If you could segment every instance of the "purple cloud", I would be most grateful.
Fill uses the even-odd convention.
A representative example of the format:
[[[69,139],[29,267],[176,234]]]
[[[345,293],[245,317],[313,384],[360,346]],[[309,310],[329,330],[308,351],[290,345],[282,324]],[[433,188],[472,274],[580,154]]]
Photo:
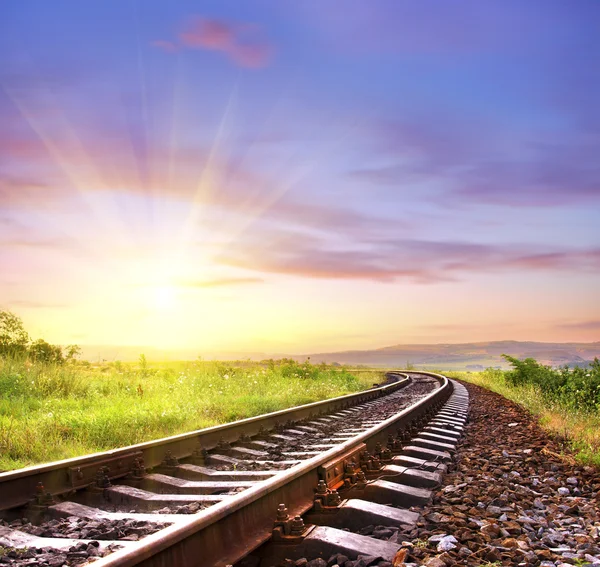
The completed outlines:
[[[581,1],[576,8],[562,2],[516,2],[488,3],[475,0],[464,0],[459,7],[451,3],[426,1],[418,2],[398,2],[394,0],[380,0],[376,4],[355,0],[347,0],[342,11],[335,3],[303,2],[285,4],[285,8],[294,10],[294,15],[315,29],[322,43],[347,55],[372,54],[416,55],[445,58],[458,56],[476,56],[482,53],[521,54],[525,52],[534,55],[550,47],[557,49],[563,45],[556,39],[555,30],[575,27],[584,36],[595,33],[594,25],[599,15],[597,3]]]
[[[335,248],[326,240],[316,236],[308,237],[283,231],[279,233],[271,231],[267,239],[270,243],[269,248],[264,247],[264,233],[245,234],[244,240],[217,258],[220,263],[251,270],[313,278],[346,279],[358,279],[390,282],[401,279],[422,283],[458,280],[471,273],[484,273],[506,271],[552,271],[570,269],[600,272],[600,249],[556,250],[541,250],[536,246],[488,245],[456,241],[430,241],[411,239],[404,239],[349,242],[346,246]]]
[[[600,137],[594,132],[576,130],[568,133],[565,139],[544,142],[515,138],[510,153],[503,145],[503,132],[499,132],[493,137],[477,131],[468,123],[462,124],[458,121],[423,120],[410,122],[392,122],[378,125],[375,130],[374,154],[389,164],[352,170],[348,174],[354,179],[371,184],[395,188],[407,186],[416,180],[437,180],[444,188],[441,203],[446,205],[478,203],[517,206],[541,207],[590,202],[600,199],[600,164],[595,156],[600,155]]]

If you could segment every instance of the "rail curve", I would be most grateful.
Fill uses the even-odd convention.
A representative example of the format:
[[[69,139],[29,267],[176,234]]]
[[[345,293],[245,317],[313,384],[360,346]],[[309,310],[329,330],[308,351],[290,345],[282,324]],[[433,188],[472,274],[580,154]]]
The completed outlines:
[[[11,509],[36,510],[42,519],[50,511],[65,516],[91,513],[80,496],[90,491],[109,499],[119,512],[104,514],[104,518],[130,516],[147,519],[151,514],[127,513],[126,507],[137,501],[145,511],[154,504],[145,501],[150,491],[138,487],[157,487],[157,502],[165,500],[200,503],[202,507],[194,514],[176,517],[172,512],[155,514],[156,522],[170,525],[137,541],[115,542],[124,544],[123,548],[95,561],[97,567],[189,565],[222,567],[233,564],[270,539],[276,512],[283,502],[287,505],[286,514],[293,519],[315,509],[315,489],[338,503],[336,488],[356,489],[356,478],[372,477],[384,461],[409,438],[409,433],[432,418],[453,393],[454,385],[445,376],[426,372],[394,372],[386,375],[390,383],[361,392],[115,450],[0,474],[0,516],[11,517]],[[283,451],[277,461],[276,441],[284,444],[295,436],[314,439],[300,451]],[[347,419],[354,424],[345,432],[342,426]],[[9,536],[9,530],[0,528],[0,538]],[[208,460],[213,462],[212,472],[205,467]],[[123,486],[111,486],[113,481],[124,482]],[[171,472],[179,480],[169,481]],[[38,497],[32,504],[31,497],[37,492]],[[290,526],[287,519],[281,526]],[[222,492],[231,486],[232,492]]]

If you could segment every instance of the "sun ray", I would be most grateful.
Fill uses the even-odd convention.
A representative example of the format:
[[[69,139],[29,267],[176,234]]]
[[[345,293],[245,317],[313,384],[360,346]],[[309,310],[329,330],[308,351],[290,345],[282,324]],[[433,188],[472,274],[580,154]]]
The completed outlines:
[[[228,100],[210,151],[196,187],[196,191],[189,203],[189,212],[182,224],[175,253],[177,257],[177,264],[184,263],[189,255],[192,241],[208,198],[211,192],[215,191],[220,171],[217,162],[220,150],[226,140],[227,132],[237,94],[237,86],[234,87]]]
[[[18,96],[12,89],[2,88],[28,124],[42,142],[55,164],[59,166],[79,196],[88,207],[88,213],[99,221],[100,225],[123,238],[125,234],[124,224],[118,222],[118,217],[110,214],[101,214],[104,212],[91,197],[91,188],[97,189],[103,185],[92,159],[88,155],[79,137],[66,118],[47,87],[44,95],[54,103],[52,109],[54,118],[59,120],[60,127],[55,130],[62,132],[65,137],[62,148],[60,141],[55,141],[56,133],[51,134],[46,131],[41,111]],[[94,248],[99,249],[102,243],[91,244]],[[87,175],[79,173],[79,169],[86,171]],[[75,164],[83,164],[80,169]]]
[[[248,197],[237,204],[234,211],[242,215],[243,219],[237,218],[222,226],[219,233],[220,251],[224,250],[242,236],[248,228],[286,194],[290,192],[312,173],[321,164],[343,149],[347,136],[339,136],[333,140],[324,148],[315,151],[314,155],[298,163],[298,156],[294,154],[288,155],[289,166],[286,176],[272,182],[267,186],[261,187],[261,191],[253,196],[250,192]],[[211,152],[209,165],[219,157],[218,152],[222,145],[227,141],[223,133],[223,125],[230,108],[229,104],[225,112],[223,120]],[[263,133],[268,127],[269,123],[276,120],[278,109],[282,107],[286,98],[283,93],[274,104],[262,127]],[[240,162],[242,168],[251,158],[252,152],[259,143],[260,134],[256,135],[254,143],[249,144]],[[210,176],[211,171],[208,167],[208,175],[201,179],[200,186],[208,187],[212,186],[213,191],[219,182],[220,178]],[[199,192],[206,200],[196,198],[194,209],[197,207],[196,203],[210,202],[209,195],[205,192]],[[290,80],[289,87],[285,92],[294,92],[293,84]],[[358,124],[354,123],[351,127],[352,132],[358,130]],[[198,221],[198,213],[190,217]]]

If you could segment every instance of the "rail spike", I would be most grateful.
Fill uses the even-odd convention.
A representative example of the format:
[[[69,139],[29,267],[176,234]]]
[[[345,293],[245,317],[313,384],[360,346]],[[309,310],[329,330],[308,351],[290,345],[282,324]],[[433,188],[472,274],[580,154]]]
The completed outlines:
[[[165,451],[165,456],[162,462],[162,465],[168,467],[175,467],[179,465],[179,461],[178,461],[177,457],[174,456],[170,450]]]
[[[45,490],[44,485],[39,481],[36,486],[34,497],[34,502],[36,506],[43,507],[47,507],[55,503],[55,502],[51,493]]]
[[[97,471],[95,478],[95,487],[102,490],[111,487],[111,483],[108,474],[110,471],[109,467],[105,466],[100,466]]]

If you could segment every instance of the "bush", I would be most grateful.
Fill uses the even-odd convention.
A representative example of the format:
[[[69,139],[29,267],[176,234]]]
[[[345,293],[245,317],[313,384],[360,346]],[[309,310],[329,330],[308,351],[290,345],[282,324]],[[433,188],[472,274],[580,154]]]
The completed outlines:
[[[506,372],[506,381],[513,386],[531,385],[537,387],[546,398],[575,408],[596,411],[600,409],[600,361],[596,357],[588,368],[576,367],[571,369],[567,366],[556,369],[540,364],[532,358],[521,360],[506,355],[502,356],[512,365],[513,370]]]
[[[42,339],[38,339],[29,347],[29,356],[32,361],[50,364],[60,364],[64,362],[64,358],[61,346],[52,345]]]

